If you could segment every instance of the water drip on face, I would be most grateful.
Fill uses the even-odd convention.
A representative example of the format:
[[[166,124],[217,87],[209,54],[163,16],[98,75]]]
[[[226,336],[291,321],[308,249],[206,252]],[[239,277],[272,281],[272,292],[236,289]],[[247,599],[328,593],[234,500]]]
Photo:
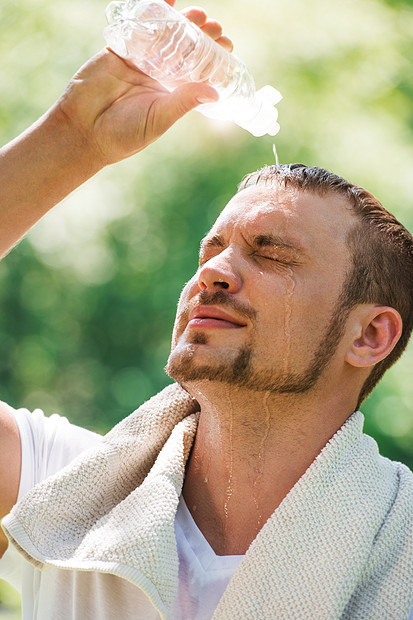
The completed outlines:
[[[285,346],[285,350],[283,358],[283,364],[282,368],[284,377],[288,375],[289,369],[291,345],[291,328],[292,306],[292,301],[296,283],[293,275],[293,271],[291,267],[287,267],[285,272],[286,288],[286,292],[284,306],[284,324]]]
[[[229,451],[230,457],[229,466],[228,477],[225,500],[224,506],[224,510],[225,520],[228,521],[228,506],[231,498],[233,494],[233,489],[232,485],[233,481],[233,406],[230,394],[230,389],[228,386],[227,391],[227,396],[228,408],[230,416],[229,437]]]
[[[257,530],[261,529],[262,525],[262,515],[260,498],[260,494],[257,485],[259,478],[262,475],[265,464],[264,457],[266,444],[270,433],[271,425],[271,415],[268,403],[268,399],[271,392],[268,391],[264,393],[263,400],[263,405],[265,425],[264,432],[261,440],[257,459],[256,474],[253,484],[253,499],[257,512],[258,517],[257,522]]]

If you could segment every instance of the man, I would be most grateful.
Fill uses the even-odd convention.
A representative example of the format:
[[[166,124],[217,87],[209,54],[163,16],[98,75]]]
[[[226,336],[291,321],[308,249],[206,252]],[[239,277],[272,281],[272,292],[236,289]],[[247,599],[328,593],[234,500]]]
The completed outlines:
[[[29,492],[2,524],[23,557],[24,617],[31,618],[224,618],[407,618],[413,605],[413,477],[408,468],[379,457],[374,441],[362,434],[363,415],[354,411],[406,345],[412,326],[412,237],[370,194],[325,171],[295,165],[271,167],[250,176],[225,208],[201,244],[199,269],[184,289],[179,303],[167,371],[177,382],[152,399],[100,441],[55,420],[50,427],[4,405],[1,413],[2,447],[1,515],[9,513],[17,498]],[[3,151],[2,244],[3,254],[48,208],[102,167],[140,151],[197,103],[217,97],[207,84],[187,84],[171,94],[106,50],[85,66],[56,105],[34,127]],[[43,424],[44,466],[32,484],[57,471],[31,491],[18,480],[27,467],[24,424]],[[221,31],[196,9],[191,16],[221,39]],[[88,444],[90,449],[69,463]],[[12,547],[3,558],[10,562]]]

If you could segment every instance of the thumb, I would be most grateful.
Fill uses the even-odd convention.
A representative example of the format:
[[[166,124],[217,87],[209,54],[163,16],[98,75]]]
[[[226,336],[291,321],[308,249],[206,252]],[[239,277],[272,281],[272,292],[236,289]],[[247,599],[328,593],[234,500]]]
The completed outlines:
[[[191,110],[203,103],[211,103],[217,101],[219,96],[216,90],[207,84],[203,83],[187,83],[178,87],[169,94],[167,104],[167,114],[169,118],[169,124],[172,124]]]

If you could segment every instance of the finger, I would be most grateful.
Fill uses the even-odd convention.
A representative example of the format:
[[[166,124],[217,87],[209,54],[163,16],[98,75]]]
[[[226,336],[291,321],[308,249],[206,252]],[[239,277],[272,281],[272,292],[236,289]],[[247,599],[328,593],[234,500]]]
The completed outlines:
[[[174,123],[188,112],[202,103],[206,103],[218,100],[218,93],[211,87],[204,83],[186,83],[174,90],[173,92],[158,99],[156,105],[151,108],[151,113],[148,117],[146,127],[149,128],[149,142],[151,142],[171,127]]]
[[[206,34],[215,40],[225,49],[231,53],[233,50],[233,42],[226,36],[222,34],[222,25],[216,20],[208,19],[205,11],[199,7],[190,7],[181,11],[187,18],[198,26]]]
[[[216,43],[222,46],[226,51],[231,52],[233,51],[234,47],[232,40],[227,37],[223,35],[217,39],[216,38]]]
[[[217,91],[209,85],[205,83],[200,83],[193,82],[191,83],[186,83],[178,87],[171,93],[170,98],[174,101],[177,108],[181,108],[182,114],[203,103],[209,103],[217,101],[219,97]]]
[[[200,7],[189,7],[181,11],[184,16],[196,25],[201,28],[207,21],[207,14],[205,10]]]
[[[218,100],[218,94],[214,88],[204,83],[187,83],[175,89],[169,96],[160,98],[158,104],[161,109],[159,109],[159,116],[163,121],[165,129],[169,127],[185,114],[194,108],[203,103],[213,102]]]
[[[222,34],[223,30],[221,25],[218,21],[214,20],[207,20],[205,24],[201,27],[202,31],[216,41],[220,36],[221,38]]]

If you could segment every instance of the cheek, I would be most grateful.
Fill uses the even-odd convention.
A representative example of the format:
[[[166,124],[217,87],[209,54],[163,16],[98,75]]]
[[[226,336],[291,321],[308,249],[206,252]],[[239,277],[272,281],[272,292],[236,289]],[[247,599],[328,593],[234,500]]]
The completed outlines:
[[[276,283],[272,282],[268,283],[263,278],[261,290],[267,292],[263,296],[258,292],[255,299],[260,300],[256,307],[260,316],[260,322],[259,336],[263,342],[267,338],[268,355],[272,354],[271,348],[275,346],[278,349],[285,346],[290,347],[293,341],[302,339],[306,331],[306,318],[309,308],[301,309],[300,298],[302,291],[300,285],[291,273],[284,270],[279,276]],[[255,280],[259,284],[259,276]]]
[[[191,280],[187,282],[182,291],[178,303],[172,338],[172,347],[176,345],[177,340],[184,330],[188,320],[189,309],[189,302],[198,291],[197,281],[197,277],[195,274]]]
[[[181,314],[187,310],[189,302],[199,291],[198,284],[198,277],[196,273],[185,285],[181,292],[180,297],[178,302],[177,313],[177,318]]]
[[[290,331],[291,347],[305,354],[313,354],[317,349],[335,313],[336,305],[334,285],[329,286],[331,287],[321,289],[314,285],[311,289],[298,290],[292,296],[290,311],[286,313],[286,331]]]

